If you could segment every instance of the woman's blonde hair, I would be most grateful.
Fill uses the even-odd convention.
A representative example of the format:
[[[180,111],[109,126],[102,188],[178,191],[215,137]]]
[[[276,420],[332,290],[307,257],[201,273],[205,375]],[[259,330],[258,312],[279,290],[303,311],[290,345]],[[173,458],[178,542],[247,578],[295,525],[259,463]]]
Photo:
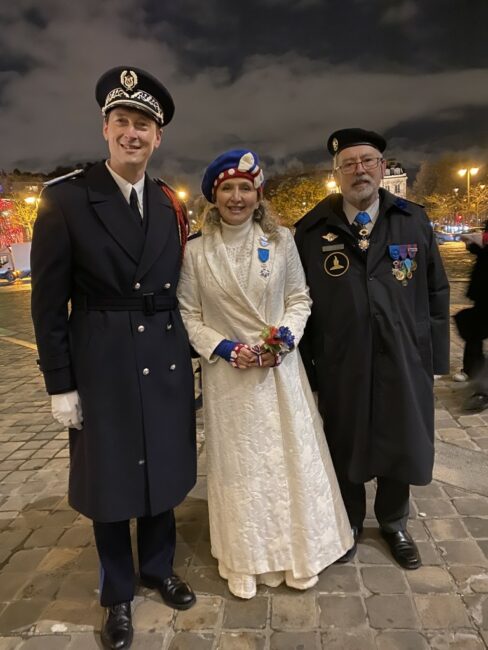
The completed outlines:
[[[260,199],[259,204],[252,216],[253,221],[258,222],[263,231],[268,237],[269,240],[277,241],[280,237],[278,223],[275,215],[269,203],[265,199]],[[219,210],[214,204],[207,203],[203,213],[202,226],[202,234],[210,234],[220,227],[221,217]]]

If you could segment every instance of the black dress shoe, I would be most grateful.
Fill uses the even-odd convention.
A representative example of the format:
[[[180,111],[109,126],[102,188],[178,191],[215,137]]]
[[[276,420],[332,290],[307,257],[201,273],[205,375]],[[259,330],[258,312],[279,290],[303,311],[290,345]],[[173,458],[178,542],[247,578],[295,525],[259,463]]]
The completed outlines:
[[[131,602],[125,602],[105,608],[107,609],[104,622],[101,633],[101,640],[104,647],[110,650],[119,650],[130,647],[133,637],[133,630],[131,618]]]
[[[363,529],[356,526],[352,526],[352,530],[353,538],[354,542],[352,547],[342,556],[335,562],[338,563],[346,563],[350,561],[355,557],[357,550],[357,545],[358,539]]]
[[[412,570],[419,568],[422,564],[420,555],[417,546],[407,530],[389,533],[381,529],[381,534],[386,541],[394,558],[403,569]]]
[[[471,411],[482,411],[488,407],[488,395],[481,393],[476,393],[468,397],[463,406],[464,410]]]
[[[184,610],[188,609],[194,605],[196,601],[196,597],[189,584],[184,581],[175,574],[161,581],[156,581],[141,579],[141,581],[144,586],[158,590],[164,603],[168,606],[175,609]]]

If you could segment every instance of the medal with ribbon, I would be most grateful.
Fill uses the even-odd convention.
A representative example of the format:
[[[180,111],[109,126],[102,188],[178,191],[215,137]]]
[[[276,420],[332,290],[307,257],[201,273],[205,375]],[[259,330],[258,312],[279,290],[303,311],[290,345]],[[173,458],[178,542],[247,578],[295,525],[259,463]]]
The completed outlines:
[[[268,238],[264,235],[259,237],[258,258],[261,263],[260,276],[266,279],[269,277],[270,273],[269,269],[266,264],[269,260],[270,252],[268,248],[269,244]]]
[[[402,283],[402,286],[407,286],[408,281],[412,279],[413,274],[417,267],[417,263],[415,259],[418,249],[417,244],[394,244],[388,246],[389,255],[393,261],[392,266],[392,273],[397,280]]]

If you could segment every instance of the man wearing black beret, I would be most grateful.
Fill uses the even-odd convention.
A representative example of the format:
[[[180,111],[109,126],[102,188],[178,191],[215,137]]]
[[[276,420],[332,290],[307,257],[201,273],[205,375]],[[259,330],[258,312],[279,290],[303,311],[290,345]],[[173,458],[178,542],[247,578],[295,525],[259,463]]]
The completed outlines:
[[[196,600],[190,586],[173,573],[175,542],[174,507],[183,500],[195,482],[196,466],[193,382],[189,342],[177,307],[176,290],[187,231],[183,212],[168,185],[150,180],[145,171],[150,157],[160,144],[161,132],[173,117],[174,105],[168,90],[156,79],[141,69],[125,66],[107,71],[97,83],[96,97],[103,114],[103,134],[109,148],[109,160],[53,181],[43,190],[32,243],[32,312],[40,358],[39,362],[52,403],[53,416],[69,429],[70,447],[69,505],[92,520],[101,569],[100,600],[106,611],[101,637],[104,648],[128,648],[132,641],[131,602],[134,596],[135,578],[131,546],[130,519],[136,518],[139,578],[144,585],[157,589],[167,606],[187,610]]]
[[[422,565],[418,549],[407,530],[410,485],[426,485],[432,480],[434,441],[433,375],[449,373],[449,286],[429,220],[422,206],[395,196],[380,187],[385,167],[383,155],[387,143],[381,135],[358,128],[338,130],[330,136],[327,147],[334,158],[334,177],[342,193],[330,195],[318,204],[296,224],[296,240],[313,301],[312,311],[300,348],[312,388],[318,392],[319,409],[323,418],[325,432],[356,543],[340,561],[346,562],[354,557],[366,512],[365,483],[375,477],[377,486],[374,507],[382,535],[397,562],[405,569],[415,569]]]

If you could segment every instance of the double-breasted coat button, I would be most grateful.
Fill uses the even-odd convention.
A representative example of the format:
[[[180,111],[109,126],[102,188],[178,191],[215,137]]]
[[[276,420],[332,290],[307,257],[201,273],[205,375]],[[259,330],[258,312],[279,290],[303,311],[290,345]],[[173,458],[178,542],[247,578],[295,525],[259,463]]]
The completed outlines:
[[[176,364],[171,364],[169,368],[172,371],[176,369]]]
[[[167,282],[168,283],[165,283],[163,288],[165,289],[169,289],[171,287],[171,283]]]
[[[166,328],[166,330],[170,330],[172,329],[172,325],[171,323],[167,323]]]
[[[144,376],[145,375],[149,375],[150,371],[148,368],[144,368],[142,372]]]
[[[145,460],[144,459],[140,459],[138,462],[139,465],[143,465],[145,464]]]
[[[143,333],[145,331],[145,327],[144,325],[140,325],[137,327],[137,331],[140,333]]]
[[[137,281],[134,285],[134,290],[139,290],[141,288],[141,284],[138,282]]]

